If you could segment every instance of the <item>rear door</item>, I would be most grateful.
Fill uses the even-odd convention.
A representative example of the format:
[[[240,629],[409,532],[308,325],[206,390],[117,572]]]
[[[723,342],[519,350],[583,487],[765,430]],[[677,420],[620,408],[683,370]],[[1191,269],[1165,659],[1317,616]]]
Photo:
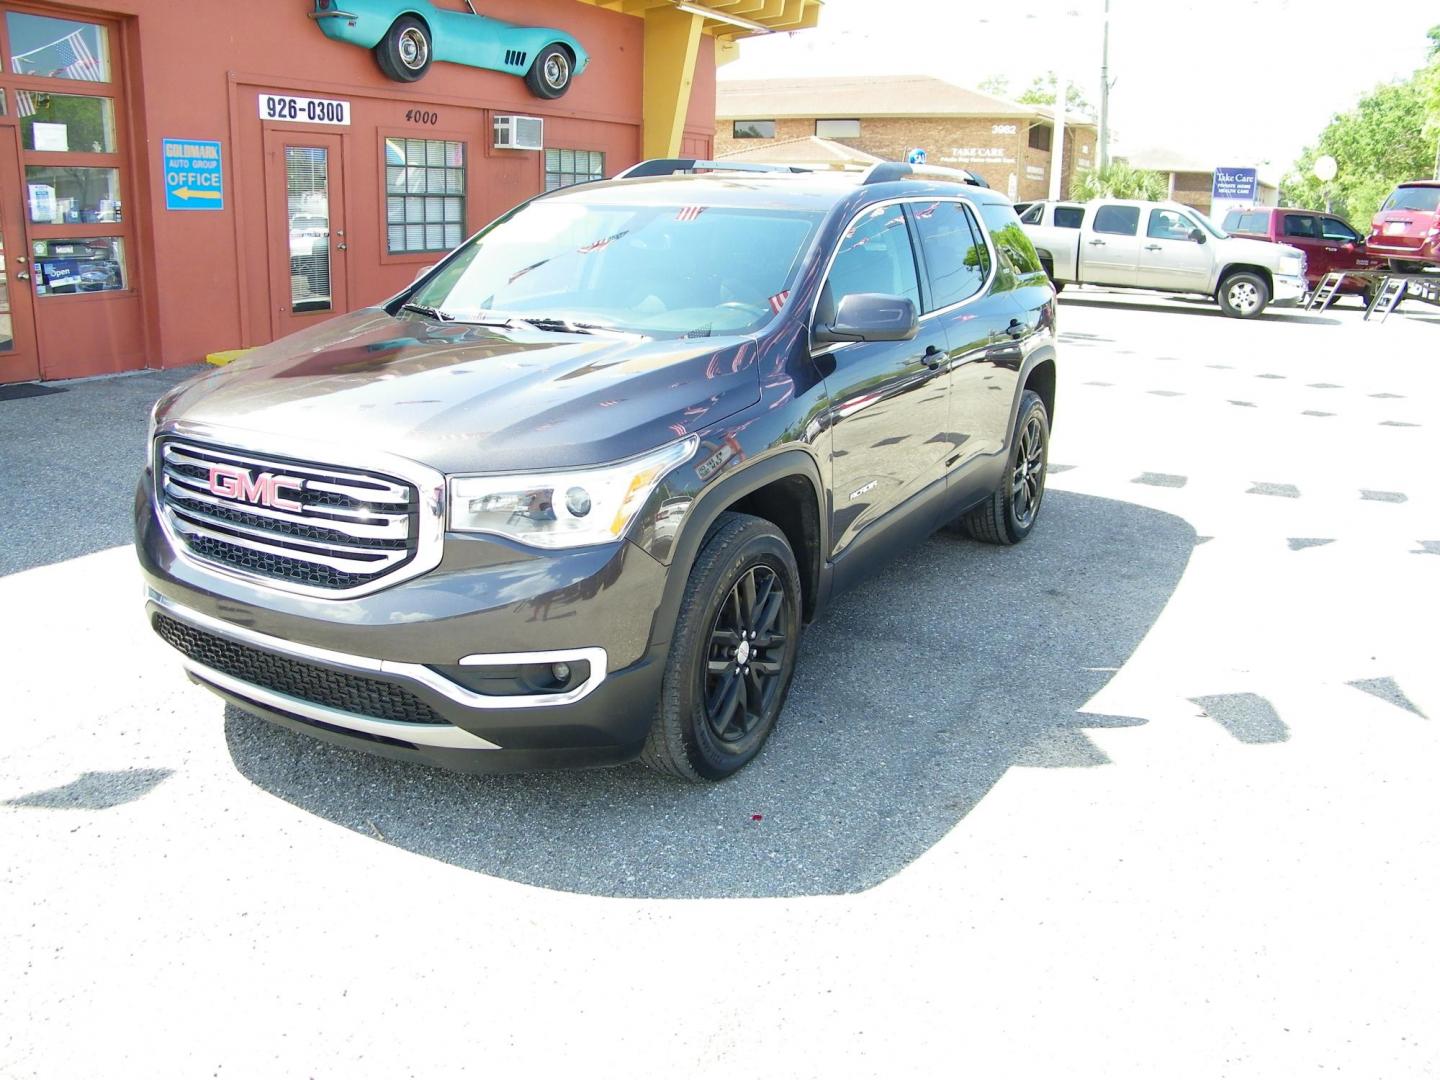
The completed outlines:
[[[1208,291],[1213,260],[1211,251],[1203,241],[1209,237],[1193,219],[1176,208],[1152,208],[1147,213],[1145,238],[1141,246],[1137,283],[1150,288],[1179,291]],[[1202,240],[1196,240],[1193,235],[1198,232]]]
[[[1115,204],[1101,204],[1096,210],[1090,229],[1082,234],[1080,249],[1081,263],[1079,277],[1082,282],[1131,286],[1136,285],[1140,243],[1138,237],[1141,208],[1135,205]]]
[[[835,554],[844,549],[867,527],[944,476],[944,462],[953,444],[946,433],[949,389],[943,372],[947,342],[942,324],[927,319],[913,340],[894,342],[859,342],[827,346],[814,353],[830,397],[833,506],[831,535]],[[906,296],[922,311],[918,265],[903,206],[897,201],[860,210],[843,231],[817,305],[816,322],[828,322],[843,296],[857,292]]]

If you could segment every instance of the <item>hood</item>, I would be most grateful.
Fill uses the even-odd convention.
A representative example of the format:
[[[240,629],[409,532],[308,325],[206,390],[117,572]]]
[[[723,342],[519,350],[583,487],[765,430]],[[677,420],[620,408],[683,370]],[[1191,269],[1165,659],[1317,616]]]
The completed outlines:
[[[1274,270],[1278,270],[1280,256],[1289,254],[1304,258],[1304,252],[1291,245],[1276,241],[1253,239],[1231,235],[1228,239],[1218,242],[1223,244],[1228,257],[1254,262]]]
[[[393,317],[379,309],[366,308],[252,351],[232,364],[185,383],[160,406],[158,421],[181,420],[259,435],[271,434],[336,445],[334,464],[344,464],[348,447],[387,452],[448,472],[491,471],[577,466],[624,458],[705,428],[760,399],[757,347],[752,337],[670,340],[641,340],[433,322],[420,316]]]

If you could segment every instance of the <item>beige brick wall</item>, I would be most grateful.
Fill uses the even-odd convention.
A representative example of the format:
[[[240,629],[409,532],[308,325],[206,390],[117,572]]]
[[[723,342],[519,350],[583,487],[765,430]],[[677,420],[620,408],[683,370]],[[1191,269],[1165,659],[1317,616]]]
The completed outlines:
[[[862,118],[860,138],[833,140],[889,160],[903,160],[911,148],[924,148],[930,164],[965,167],[979,174],[995,189],[1008,192],[1013,176],[1016,201],[1039,199],[1047,196],[1051,152],[1032,150],[1028,144],[1028,121],[1019,117],[984,118]],[[1095,141],[1093,127],[1068,127],[1063,188],[1067,193],[1076,158],[1077,141],[1090,150],[1079,154],[1081,168],[1090,167]],[[733,120],[718,120],[714,148],[717,157],[736,150],[756,148],[762,140],[733,138]],[[776,120],[776,141],[814,135],[814,118]]]

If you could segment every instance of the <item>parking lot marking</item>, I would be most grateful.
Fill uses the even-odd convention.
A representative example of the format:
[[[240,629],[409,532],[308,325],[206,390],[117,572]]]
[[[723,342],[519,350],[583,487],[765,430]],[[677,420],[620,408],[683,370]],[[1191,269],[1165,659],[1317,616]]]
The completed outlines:
[[[1319,538],[1291,537],[1286,540],[1291,551],[1299,551],[1308,548],[1327,545],[1335,542],[1334,538]]]
[[[1332,417],[1337,414],[1316,410],[1306,410],[1301,413],[1301,415],[1313,417]]]
[[[1262,482],[1254,482],[1246,493],[1265,495],[1287,498],[1300,498],[1300,488],[1291,484]]]
[[[1403,503],[1408,501],[1408,495],[1399,492],[1365,489],[1361,489],[1361,500],[1391,503]]]
[[[1160,487],[1177,489],[1184,487],[1188,480],[1186,476],[1173,474],[1146,472],[1132,479],[1131,483]]]

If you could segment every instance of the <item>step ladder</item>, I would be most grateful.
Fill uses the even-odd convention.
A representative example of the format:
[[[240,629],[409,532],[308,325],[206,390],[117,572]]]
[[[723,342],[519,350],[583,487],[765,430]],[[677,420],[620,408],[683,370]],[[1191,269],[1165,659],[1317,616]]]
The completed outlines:
[[[1375,291],[1362,318],[1367,321],[1378,311],[1380,315],[1380,321],[1383,323],[1404,298],[1407,290],[1407,280],[1403,277],[1387,277],[1383,279],[1381,287]]]
[[[1342,272],[1330,272],[1325,275],[1317,289],[1311,293],[1306,303],[1304,310],[1309,311],[1318,305],[1318,309],[1323,313],[1333,300],[1346,275]]]

